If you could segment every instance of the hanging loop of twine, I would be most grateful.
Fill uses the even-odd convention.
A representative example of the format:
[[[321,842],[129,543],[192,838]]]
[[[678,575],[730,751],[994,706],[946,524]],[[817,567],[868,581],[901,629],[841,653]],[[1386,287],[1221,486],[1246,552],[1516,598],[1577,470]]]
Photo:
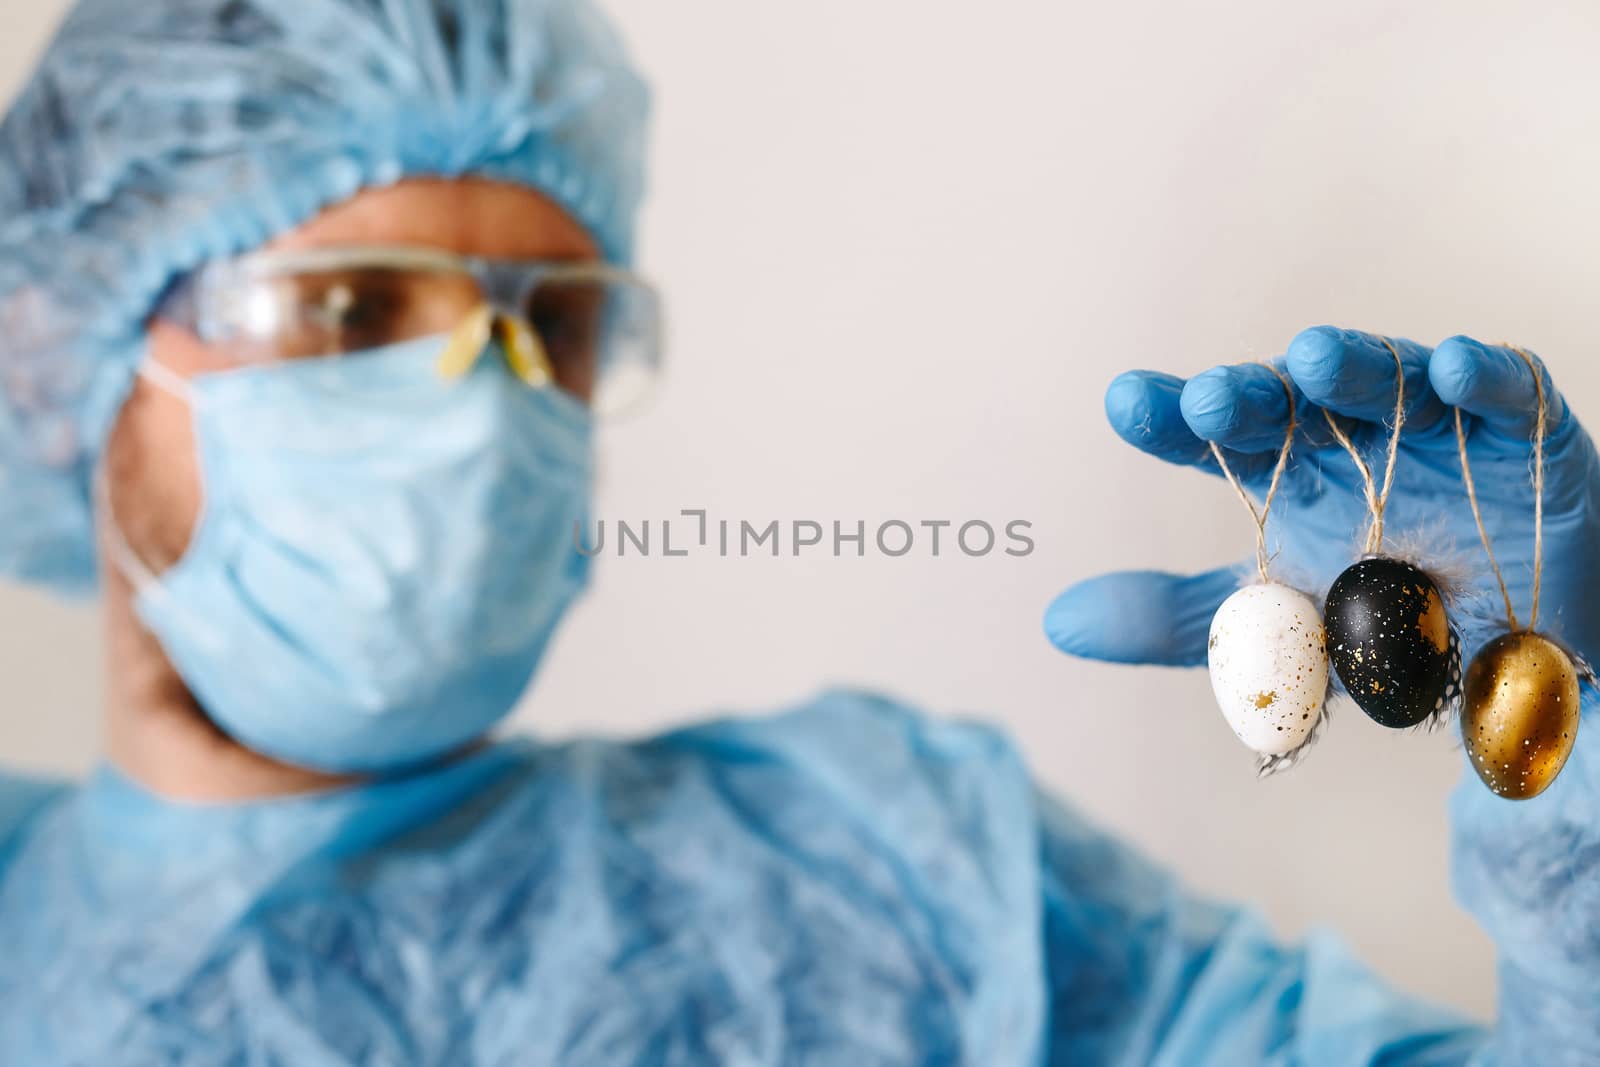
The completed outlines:
[[[1297,424],[1296,408],[1293,387],[1285,375],[1270,363],[1260,362],[1275,375],[1283,386],[1288,400],[1289,413],[1285,436],[1259,511],[1239,479],[1229,466],[1222,450],[1214,441],[1209,443],[1210,450],[1225,477],[1250,514],[1256,533],[1256,550],[1258,573],[1262,582],[1269,581],[1268,568],[1270,560],[1266,544],[1266,522],[1288,461]]]
[[[1379,553],[1383,544],[1384,518],[1387,502],[1393,483],[1402,428],[1404,423],[1405,385],[1403,362],[1395,344],[1386,337],[1379,337],[1395,359],[1397,371],[1396,401],[1381,487],[1376,481],[1370,468],[1348,435],[1341,427],[1331,412],[1324,407],[1323,414],[1331,431],[1352,459],[1361,477],[1369,516],[1363,551],[1368,555]]]
[[[1542,518],[1545,474],[1544,447],[1548,414],[1548,402],[1541,365],[1534,355],[1521,348],[1509,344],[1500,346],[1516,353],[1528,366],[1533,375],[1536,395],[1536,424],[1533,435],[1534,539],[1532,581],[1532,601],[1528,630],[1537,629],[1542,579]],[[1502,597],[1510,632],[1521,632],[1505,579],[1494,554],[1481,513],[1469,464],[1461,411],[1457,407],[1454,414],[1455,429],[1464,483],[1477,529]]]

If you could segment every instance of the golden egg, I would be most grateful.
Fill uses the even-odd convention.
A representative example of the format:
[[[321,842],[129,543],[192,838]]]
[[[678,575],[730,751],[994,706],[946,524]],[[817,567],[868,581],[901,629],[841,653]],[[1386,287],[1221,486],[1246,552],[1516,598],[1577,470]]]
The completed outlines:
[[[1485,646],[1473,660],[1466,675],[1461,723],[1462,738],[1475,771],[1494,793],[1512,799],[1528,799],[1544,791],[1562,770],[1572,750],[1578,726],[1580,705],[1578,676],[1572,660],[1558,645],[1532,631],[1505,634]]]

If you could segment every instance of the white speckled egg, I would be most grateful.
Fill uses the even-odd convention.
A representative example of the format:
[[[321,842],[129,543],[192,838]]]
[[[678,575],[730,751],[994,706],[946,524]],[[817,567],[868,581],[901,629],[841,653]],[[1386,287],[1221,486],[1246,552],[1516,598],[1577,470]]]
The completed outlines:
[[[1261,583],[1240,588],[1219,606],[1210,628],[1208,664],[1215,697],[1230,726],[1244,744],[1261,755],[1272,756],[1291,752],[1307,739],[1321,716],[1328,682],[1328,666],[1323,621],[1315,603],[1303,593],[1280,583]]]

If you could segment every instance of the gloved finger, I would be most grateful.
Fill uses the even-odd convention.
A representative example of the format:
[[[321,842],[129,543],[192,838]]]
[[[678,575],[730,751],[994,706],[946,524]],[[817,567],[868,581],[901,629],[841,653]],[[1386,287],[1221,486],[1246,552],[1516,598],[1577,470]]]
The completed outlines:
[[[1124,441],[1145,452],[1171,463],[1220,473],[1207,442],[1196,436],[1185,419],[1181,407],[1184,379],[1160,372],[1135,370],[1122,373],[1110,383],[1105,396],[1105,415],[1115,431]],[[1246,484],[1253,484],[1270,473],[1275,456],[1240,453],[1227,455],[1230,467]]]
[[[1228,566],[1190,577],[1155,571],[1129,571],[1106,574],[1077,583],[1056,597],[1045,612],[1044,627],[1049,640],[1061,651],[1084,658],[1117,663],[1194,666],[1206,664],[1210,623],[1219,605],[1240,586],[1242,570]]]
[[[1522,357],[1507,347],[1486,344],[1465,336],[1454,336],[1437,346],[1429,370],[1434,390],[1444,401],[1478,417],[1482,426],[1499,435],[1525,441],[1532,435],[1537,416],[1537,393],[1532,369]],[[1566,414],[1565,402],[1552,383],[1546,368],[1536,359],[1544,385],[1547,407],[1546,431],[1559,427]]]
[[[1249,453],[1276,452],[1283,444],[1291,412],[1290,400],[1282,378],[1261,363],[1214,367],[1194,377],[1183,386],[1180,403],[1181,411],[1187,425],[1197,437],[1236,450]],[[1297,419],[1305,419],[1307,404],[1304,395],[1296,389],[1295,413]]]
[[[1392,423],[1399,379],[1395,355],[1378,335],[1320,325],[1303,331],[1290,342],[1285,358],[1285,369],[1311,402],[1348,417],[1384,424]],[[1426,347],[1402,338],[1391,338],[1405,375],[1405,427],[1415,432],[1437,430],[1447,414],[1446,405],[1437,397],[1429,378],[1430,351]]]

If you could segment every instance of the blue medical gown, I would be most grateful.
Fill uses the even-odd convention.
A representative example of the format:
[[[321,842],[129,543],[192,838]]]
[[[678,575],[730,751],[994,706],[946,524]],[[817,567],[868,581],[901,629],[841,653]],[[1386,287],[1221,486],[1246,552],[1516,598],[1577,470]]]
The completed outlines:
[[[990,727],[931,721],[880,697],[839,691],[778,717],[712,722],[639,742],[501,743],[439,767],[336,792],[237,806],[182,806],[154,797],[107,768],[77,791],[11,782],[0,801],[0,1064],[13,1065],[794,1065],[1255,1064],[1460,1063],[1492,1054],[1482,1029],[1386,989],[1329,937],[1281,948],[1251,913],[1187,897],[1169,876],[1037,792],[1012,746]]]

